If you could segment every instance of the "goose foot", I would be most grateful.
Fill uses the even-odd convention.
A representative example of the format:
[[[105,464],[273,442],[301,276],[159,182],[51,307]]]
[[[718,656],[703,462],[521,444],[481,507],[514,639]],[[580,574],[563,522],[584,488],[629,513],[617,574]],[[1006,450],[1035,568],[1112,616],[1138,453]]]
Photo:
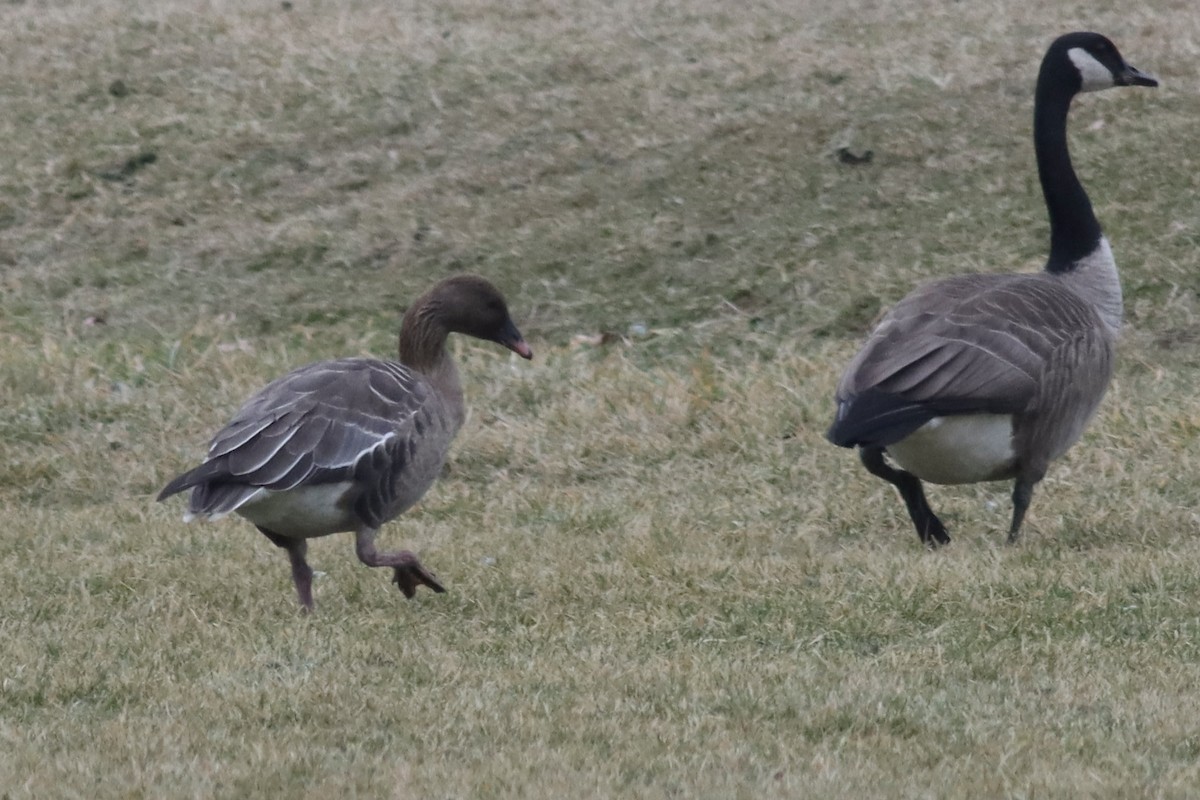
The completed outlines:
[[[885,448],[877,447],[859,447],[860,460],[868,471],[894,485],[904,501],[919,538],[925,547],[932,550],[947,544],[951,541],[945,527],[929,505],[923,491],[921,481],[914,475],[904,470],[891,467],[884,458]]]
[[[433,573],[426,569],[415,554],[406,550],[390,552],[380,552],[376,549],[374,541],[378,530],[365,527],[356,532],[356,553],[361,562],[371,567],[392,567],[394,572],[392,581],[408,599],[414,597],[419,586],[424,585],[439,594],[446,590]]]
[[[917,527],[918,534],[925,547],[930,550],[935,550],[950,543],[951,539],[940,519],[929,509],[926,517],[919,522],[914,518],[914,523]]]
[[[395,565],[392,582],[396,584],[405,597],[410,599],[415,596],[418,586],[424,585],[436,593],[445,593],[445,589],[434,574],[426,569],[415,555],[407,551],[401,551],[396,555],[405,555],[411,558],[411,562],[404,565]]]

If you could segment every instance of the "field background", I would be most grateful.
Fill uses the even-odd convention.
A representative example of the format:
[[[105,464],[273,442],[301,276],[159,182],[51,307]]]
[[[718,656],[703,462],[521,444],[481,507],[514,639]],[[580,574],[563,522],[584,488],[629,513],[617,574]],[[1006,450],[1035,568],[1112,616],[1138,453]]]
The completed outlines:
[[[1200,787],[1200,305],[1199,19],[1192,0],[986,4],[920,0],[820,2],[354,2],[6,2],[0,8],[0,797],[340,797],[1187,796]],[[1164,86],[1081,97],[1072,116],[1072,153],[1122,267],[1128,313],[1116,380],[1095,425],[1037,491],[1020,546],[1007,548],[1008,485],[930,489],[956,542],[940,553],[922,551],[896,494],[823,439],[838,373],[875,315],[921,280],[957,272],[1039,269],[1048,239],[1030,142],[1031,95],[1039,57],[1055,34],[1081,28],[1103,31]],[[359,566],[348,535],[313,543],[317,614],[299,615],[284,555],[242,521],[183,526],[180,501],[153,503],[158,488],[201,456],[207,439],[246,395],[287,369],[325,356],[391,353],[403,305],[442,275],[478,271],[500,285],[536,354],[532,364],[480,342],[455,341],[472,412],[442,482],[382,539],[417,549],[450,591],[405,602],[382,571]]]

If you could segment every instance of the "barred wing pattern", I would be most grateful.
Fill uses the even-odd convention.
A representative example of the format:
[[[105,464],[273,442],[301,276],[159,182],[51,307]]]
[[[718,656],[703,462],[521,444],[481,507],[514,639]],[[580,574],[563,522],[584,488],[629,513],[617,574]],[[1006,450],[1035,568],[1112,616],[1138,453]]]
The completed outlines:
[[[826,436],[839,446],[885,446],[900,441],[934,417],[973,413],[1024,414],[1051,400],[1043,390],[1043,377],[1051,363],[1059,369],[1081,362],[1078,378],[1089,383],[1106,379],[1111,369],[1111,340],[1093,308],[1053,277],[1045,274],[1024,275],[968,275],[936,282],[915,290],[888,313],[847,368],[837,390],[838,415]],[[1062,356],[1079,349],[1094,355],[1076,362]],[[1104,375],[1084,375],[1089,368]]]
[[[158,499],[192,487],[189,509],[192,515],[223,516],[269,492],[284,492],[303,486],[349,482],[354,513],[366,524],[377,528],[420,497],[436,477],[458,426],[438,395],[421,376],[399,363],[365,358],[346,358],[304,366],[268,385],[243,405],[230,423],[213,438],[204,464],[170,482]]]

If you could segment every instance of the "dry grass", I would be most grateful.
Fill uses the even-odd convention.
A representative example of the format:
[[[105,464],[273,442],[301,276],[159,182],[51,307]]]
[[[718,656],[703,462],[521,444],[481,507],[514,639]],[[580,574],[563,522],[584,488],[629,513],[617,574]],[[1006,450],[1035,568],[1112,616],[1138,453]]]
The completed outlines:
[[[892,3],[476,3],[139,3],[0,5],[0,142],[0,584],[0,791],[5,797],[220,796],[1187,796],[1199,781],[1200,576],[1198,224],[1195,71],[1200,22],[1187,2],[995,9],[915,0]],[[822,439],[837,373],[873,315],[920,280],[949,272],[1039,267],[1046,231],[1029,148],[1030,93],[1038,56],[1054,33],[1084,27],[1110,32],[1132,62],[1165,78],[1158,92],[1114,92],[1080,101],[1072,121],[1075,157],[1122,264],[1129,318],[1116,383],[1091,431],[1039,489],[1021,547],[1006,548],[1007,486],[931,490],[957,542],[943,553],[922,552],[894,493]],[[243,522],[186,526],[151,497],[251,390],[293,365],[336,354],[391,352],[399,308],[438,276],[462,268],[485,273],[502,286],[539,357],[531,364],[478,344],[456,344],[474,411],[442,482],[385,537],[417,548],[451,591],[405,603],[380,572],[359,566],[346,536],[313,543],[318,614],[297,615],[284,557]],[[875,152],[870,165],[841,165],[832,154],[842,145]],[[598,347],[572,338],[608,331],[614,341]]]

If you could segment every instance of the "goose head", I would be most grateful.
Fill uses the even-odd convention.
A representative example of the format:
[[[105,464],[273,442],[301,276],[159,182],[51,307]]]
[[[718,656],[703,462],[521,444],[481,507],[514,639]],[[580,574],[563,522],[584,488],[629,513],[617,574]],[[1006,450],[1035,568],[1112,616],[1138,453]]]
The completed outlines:
[[[1114,44],[1103,35],[1091,32],[1076,32],[1061,36],[1049,47],[1045,63],[1049,65],[1054,64],[1062,74],[1074,83],[1074,92],[1093,92],[1117,86],[1137,86],[1158,87],[1158,80],[1151,75],[1141,71],[1126,62]]]
[[[413,317],[418,326],[422,323],[439,328],[447,333],[458,333],[497,343],[511,350],[527,360],[534,355],[511,318],[505,299],[493,285],[482,277],[471,275],[458,275],[442,280],[415,302],[407,317]],[[402,350],[405,329],[406,325],[402,325]]]

